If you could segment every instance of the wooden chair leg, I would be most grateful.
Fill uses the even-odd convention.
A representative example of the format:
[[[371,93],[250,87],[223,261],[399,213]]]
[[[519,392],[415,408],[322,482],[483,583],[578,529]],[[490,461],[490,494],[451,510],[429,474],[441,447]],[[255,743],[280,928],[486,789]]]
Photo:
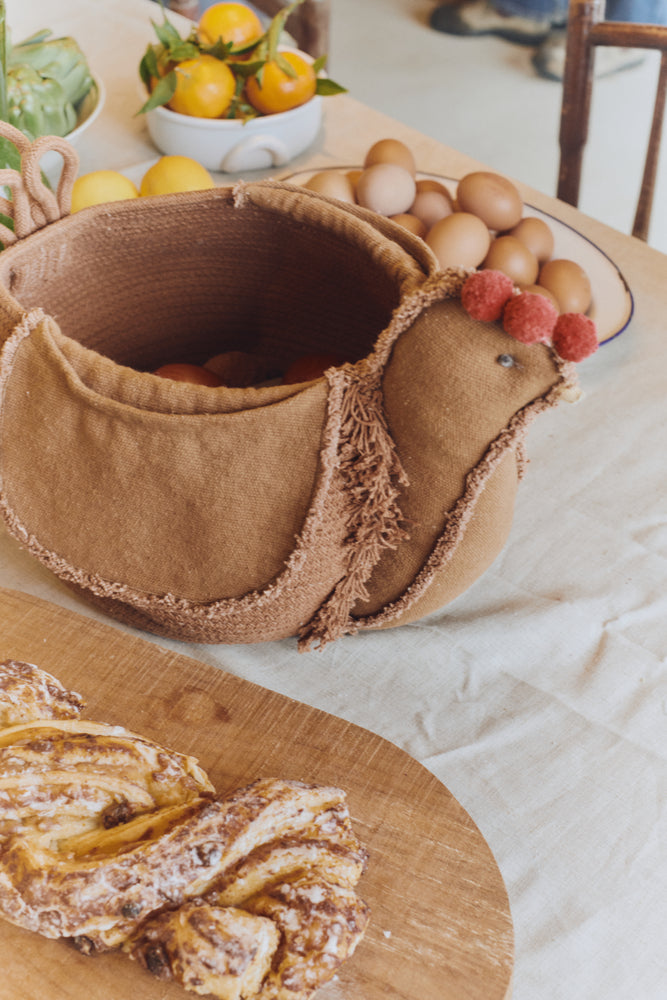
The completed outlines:
[[[286,30],[291,33],[299,48],[315,58],[328,54],[330,18],[331,19],[330,0],[306,0],[286,21]],[[285,4],[283,0],[274,4],[273,14]]]
[[[195,21],[199,21],[199,0],[169,0],[166,6],[171,10]]]
[[[304,14],[303,35],[301,47],[316,58],[328,54],[329,48],[329,29],[331,17],[330,0],[308,0],[304,5]]]
[[[650,221],[657,171],[665,110],[667,86],[667,52],[662,52],[651,130],[649,138],[648,149],[632,234],[645,241],[648,239]]]
[[[570,10],[566,55],[566,65],[563,89],[561,119],[559,139],[560,147],[560,161],[557,196],[575,207],[579,199],[583,153],[588,135],[588,123],[590,112],[593,76],[594,51],[589,39],[590,29],[604,13],[604,0],[582,0],[571,5]]]

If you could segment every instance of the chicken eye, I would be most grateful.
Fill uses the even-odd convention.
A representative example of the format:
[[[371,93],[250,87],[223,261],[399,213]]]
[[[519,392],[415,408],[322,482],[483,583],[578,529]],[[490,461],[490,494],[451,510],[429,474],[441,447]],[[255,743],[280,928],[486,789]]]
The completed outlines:
[[[512,355],[506,354],[502,354],[497,357],[497,363],[503,367],[508,368],[515,367],[517,364],[516,359]]]

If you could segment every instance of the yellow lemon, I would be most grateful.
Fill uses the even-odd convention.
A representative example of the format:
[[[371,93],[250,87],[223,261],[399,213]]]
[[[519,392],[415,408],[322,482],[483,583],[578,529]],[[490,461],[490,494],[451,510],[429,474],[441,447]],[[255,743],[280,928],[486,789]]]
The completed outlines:
[[[186,156],[172,155],[167,155],[160,158],[143,176],[140,186],[140,196],[162,195],[169,193],[207,189],[216,186],[208,170],[195,160]]]
[[[113,170],[97,170],[77,177],[74,183],[72,191],[71,212],[76,212],[83,208],[98,204],[134,198],[138,197],[139,193],[135,184],[122,174]]]

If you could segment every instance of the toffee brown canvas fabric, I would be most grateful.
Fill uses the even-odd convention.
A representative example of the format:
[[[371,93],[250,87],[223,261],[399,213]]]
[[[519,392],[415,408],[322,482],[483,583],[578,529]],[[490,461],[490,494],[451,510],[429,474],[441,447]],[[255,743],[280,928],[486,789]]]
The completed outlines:
[[[389,221],[287,184],[258,182],[200,192],[98,206],[51,223],[0,253],[0,510],[12,535],[63,580],[120,620],[168,637],[201,642],[256,642],[298,635],[303,650],[364,628],[390,627],[428,614],[461,594],[494,560],[508,538],[528,423],[573,384],[573,371],[546,345],[520,345],[494,324],[473,321],[458,302],[465,271],[440,272],[426,244]],[[347,360],[308,384],[213,389],[169,381],[152,374],[159,365],[176,360],[199,362],[228,349],[256,353],[275,372],[303,354],[336,352]],[[508,368],[497,362],[509,353],[516,362]]]

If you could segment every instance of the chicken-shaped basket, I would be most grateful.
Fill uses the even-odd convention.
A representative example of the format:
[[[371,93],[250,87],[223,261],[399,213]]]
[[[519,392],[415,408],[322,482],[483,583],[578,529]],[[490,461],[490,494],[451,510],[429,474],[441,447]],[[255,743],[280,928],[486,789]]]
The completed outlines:
[[[463,269],[441,272],[427,244],[390,221],[287,183],[260,181],[198,192],[132,199],[68,213],[68,174],[62,174],[57,213],[34,164],[42,149],[24,148],[22,174],[13,184],[15,206],[31,209],[0,258],[0,510],[10,534],[45,566],[114,618],[164,636],[195,642],[249,643],[298,636],[301,650],[320,646],[345,634],[409,623],[440,608],[464,592],[490,565],[506,543],[523,464],[525,431],[533,417],[576,390],[575,367],[555,350],[549,324],[512,337],[493,312]],[[254,353],[279,372],[301,355],[334,353],[348,360],[306,383],[212,388],[162,379],[154,369],[177,358],[198,362],[227,351]],[[511,287],[502,302],[519,296]]]

